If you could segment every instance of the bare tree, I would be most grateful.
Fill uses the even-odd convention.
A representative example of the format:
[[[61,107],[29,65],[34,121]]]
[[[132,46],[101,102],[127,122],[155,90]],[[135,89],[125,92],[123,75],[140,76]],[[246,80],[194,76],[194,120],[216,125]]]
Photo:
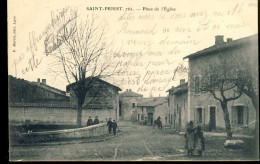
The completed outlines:
[[[77,11],[70,10],[70,16],[64,19],[62,26],[59,26],[56,33],[48,36],[45,41],[46,55],[54,57],[53,61],[50,68],[56,75],[64,78],[70,84],[69,86],[74,92],[77,99],[77,126],[81,128],[82,120],[82,108],[85,102],[85,98],[92,85],[93,85],[96,79],[102,78],[107,76],[111,76],[115,74],[118,63],[117,61],[113,59],[112,40],[108,41],[108,38],[106,38],[106,26],[98,22],[98,18],[96,14],[88,15],[83,18],[78,15]],[[93,96],[91,101],[88,101],[88,104],[92,102],[100,91],[100,88],[97,88],[94,94],[92,92],[91,95]]]
[[[194,78],[193,79],[194,75],[189,75],[195,83],[199,83],[198,85],[192,84],[195,92],[200,91],[198,92],[205,93],[210,93],[215,99],[219,101],[224,115],[224,118],[227,135],[227,139],[232,139],[232,133],[229,113],[228,108],[228,102],[235,100],[241,97],[244,91],[240,88],[244,88],[248,83],[245,74],[244,70],[241,66],[239,62],[234,61],[232,58],[228,59],[227,57],[220,55],[216,61],[207,66],[203,66],[203,68],[200,68],[200,74],[199,79]]]

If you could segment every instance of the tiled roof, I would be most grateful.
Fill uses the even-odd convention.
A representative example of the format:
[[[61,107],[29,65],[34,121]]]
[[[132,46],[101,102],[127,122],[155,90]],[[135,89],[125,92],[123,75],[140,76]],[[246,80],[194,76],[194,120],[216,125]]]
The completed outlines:
[[[167,102],[168,101],[166,97],[153,97],[149,98],[144,98],[139,102],[137,106],[141,107],[143,106],[147,106],[154,107],[162,104]]]
[[[98,81],[112,87],[119,91],[122,91],[122,89],[116,86],[101,79],[96,77],[89,77],[83,80],[87,80],[88,81],[89,80]],[[72,86],[76,84],[76,82],[72,83],[66,86],[66,92],[70,92],[69,91],[71,87]]]
[[[53,92],[60,95],[66,96],[66,92],[58,89],[45,84],[34,82],[29,82],[33,85],[35,85],[43,89],[47,90],[51,92]]]
[[[31,82],[26,80],[14,77],[10,75],[8,75],[8,78],[11,79],[18,80],[16,81],[20,82],[18,81],[23,82],[30,85],[36,86],[38,87],[49,91],[60,95],[62,96],[69,97],[67,96],[66,96],[66,92],[56,88],[50,86],[45,84],[35,82]]]
[[[183,58],[183,59],[196,57],[208,54],[213,53],[217,51],[228,49],[243,45],[243,44],[248,43],[252,41],[256,41],[257,43],[258,38],[258,34],[254,34],[256,35],[252,35],[247,37],[232,41],[220,43],[221,44],[214,45],[210,47],[204,49],[195,53],[189,55]]]
[[[173,88],[172,88],[167,91],[173,91],[173,94],[176,94],[186,92],[188,91],[188,83],[187,82],[183,84]]]
[[[119,94],[120,97],[143,97],[143,95],[136,93],[130,90],[128,91],[126,91]]]

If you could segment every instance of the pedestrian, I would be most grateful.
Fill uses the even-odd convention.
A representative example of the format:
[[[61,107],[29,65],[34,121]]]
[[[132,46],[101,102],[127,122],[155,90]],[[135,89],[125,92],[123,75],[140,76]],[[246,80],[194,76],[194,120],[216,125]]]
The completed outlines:
[[[158,129],[162,129],[162,125],[160,115],[157,119]]]
[[[94,125],[97,124],[99,124],[99,121],[98,116],[95,116]]]
[[[109,134],[111,134],[112,127],[113,121],[112,123],[111,118],[109,118],[109,122],[108,120],[107,125],[109,130]]]
[[[153,129],[154,129],[157,124],[157,120],[154,120]]]
[[[116,135],[117,124],[115,120],[113,120],[112,129],[113,127],[113,134]]]
[[[194,147],[195,145],[194,146],[195,134],[193,125],[193,121],[190,121],[187,125],[187,129],[185,135],[185,144],[186,142],[185,148],[186,146],[188,156],[192,156],[193,154]]]
[[[93,125],[93,122],[91,116],[89,116],[89,118],[87,122],[87,126],[89,126]]]
[[[199,151],[198,152],[198,155],[201,156],[202,156],[202,151],[206,150],[205,149],[205,141],[202,130],[201,131],[201,126],[198,125],[195,130],[195,150]]]

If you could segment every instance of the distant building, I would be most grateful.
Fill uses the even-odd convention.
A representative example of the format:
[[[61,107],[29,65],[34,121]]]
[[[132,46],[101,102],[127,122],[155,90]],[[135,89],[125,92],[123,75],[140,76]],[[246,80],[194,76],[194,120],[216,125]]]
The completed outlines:
[[[134,92],[130,89],[127,89],[126,91],[119,94],[119,117],[124,120],[130,120],[132,117],[132,121],[134,116],[135,115],[133,115],[137,107],[139,101],[143,99],[143,95]]]
[[[180,80],[180,85],[176,87],[173,87],[166,92],[169,92],[168,100],[169,102],[169,108],[171,112],[171,117],[169,118],[173,121],[171,121],[172,128],[178,131],[185,131],[185,126],[188,120],[187,114],[188,110],[187,111],[188,94],[187,96],[188,90],[188,83],[183,79]]]
[[[170,110],[169,110],[167,97],[153,97],[149,98],[144,98],[138,103],[137,108],[135,113],[136,117],[136,120],[139,122],[144,122],[144,123],[149,125],[153,125],[155,119],[156,120],[159,116],[161,119],[161,121],[163,126],[170,125]]]
[[[70,97],[66,96],[66,92],[50,86],[46,84],[46,79],[42,79],[42,83],[38,77],[37,82],[30,82],[26,80],[22,79],[18,79],[10,75],[8,77],[9,103],[31,103],[60,104],[68,104],[69,102],[69,98]]]
[[[119,119],[119,94],[118,92],[122,90],[118,87],[98,78],[94,77],[90,77],[85,79],[85,86],[87,90],[87,92],[83,106],[82,117],[82,124],[86,123],[89,116],[92,116],[93,119],[96,116],[98,116],[100,121],[106,121],[110,118],[115,119],[117,122]],[[66,86],[66,92],[69,93],[70,97],[70,104],[77,107],[78,99],[73,89],[76,85],[76,82]]]
[[[186,113],[188,117],[188,121],[191,120],[208,128],[210,131],[215,129],[218,127],[225,127],[225,123],[222,110],[219,101],[213,98],[212,94],[207,93],[203,93],[198,90],[200,84],[200,80],[201,68],[214,64],[220,55],[225,58],[231,58],[233,55],[240,56],[242,60],[246,59],[251,62],[252,72],[258,78],[258,38],[257,34],[251,36],[236,40],[229,38],[224,43],[223,36],[215,36],[215,45],[202,50],[187,56],[183,59],[189,59],[189,67],[188,94],[188,108]],[[247,96],[243,95],[239,99],[232,101],[228,102],[228,109],[232,126],[232,131],[239,127],[249,127],[255,125],[256,113],[251,101]]]
[[[36,82],[32,82],[22,79],[18,79],[10,75],[8,77],[8,88],[9,94],[8,92],[9,111],[8,109],[9,123],[12,125],[22,125],[26,123],[29,124],[72,124],[74,120],[73,119],[73,110],[69,103],[69,98],[65,92],[50,86],[46,84],[46,79],[42,79],[41,83],[39,78]]]

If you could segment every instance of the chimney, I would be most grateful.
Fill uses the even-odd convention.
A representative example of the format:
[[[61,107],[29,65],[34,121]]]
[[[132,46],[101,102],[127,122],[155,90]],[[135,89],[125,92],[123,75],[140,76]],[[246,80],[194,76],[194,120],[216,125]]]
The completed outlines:
[[[224,42],[223,37],[225,37],[221,35],[217,35],[216,37],[215,35],[215,45],[216,45],[220,44]]]
[[[132,92],[132,89],[129,89],[129,92]]]
[[[46,86],[46,79],[42,79],[42,84],[45,84]]]
[[[125,90],[128,92],[128,89]]]
[[[229,42],[233,41],[232,38],[227,38],[227,42]]]
[[[185,79],[180,79],[180,85],[181,85],[185,83]]]
[[[37,81],[37,83],[40,83],[40,78],[38,78]]]

